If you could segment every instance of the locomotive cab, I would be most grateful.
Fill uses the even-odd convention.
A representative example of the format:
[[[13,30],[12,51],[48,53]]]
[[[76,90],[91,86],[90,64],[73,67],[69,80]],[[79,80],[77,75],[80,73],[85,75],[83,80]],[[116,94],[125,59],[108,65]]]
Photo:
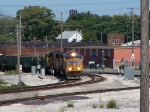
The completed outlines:
[[[82,55],[80,55],[77,53],[73,51],[71,51],[65,54],[66,67],[66,71],[67,77],[76,77],[76,78],[81,76],[81,75],[83,71],[83,59]]]

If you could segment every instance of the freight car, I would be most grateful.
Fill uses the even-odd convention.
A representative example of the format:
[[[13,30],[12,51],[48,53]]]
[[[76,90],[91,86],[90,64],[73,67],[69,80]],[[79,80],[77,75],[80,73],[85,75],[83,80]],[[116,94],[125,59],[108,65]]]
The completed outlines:
[[[62,52],[48,52],[46,55],[46,64],[45,68],[46,72],[47,74],[47,72],[51,74],[60,74],[65,76],[69,79],[79,79],[83,72],[83,56],[79,54],[73,50],[70,50],[70,51],[66,53]]]
[[[22,72],[31,72],[31,66],[36,66],[41,65],[41,67],[45,66],[45,59],[44,57],[40,57],[39,59],[39,57],[25,56],[20,56],[20,65],[22,65]],[[4,56],[0,56],[0,70],[3,71],[12,70],[16,70],[17,64],[17,56],[6,56],[2,55]]]

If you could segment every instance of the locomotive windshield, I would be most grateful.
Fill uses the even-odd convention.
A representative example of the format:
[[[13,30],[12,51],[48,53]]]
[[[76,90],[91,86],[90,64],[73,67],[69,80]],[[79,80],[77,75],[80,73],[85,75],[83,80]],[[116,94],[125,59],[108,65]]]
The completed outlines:
[[[68,59],[73,58],[77,58],[82,59],[82,55],[77,54],[79,53],[73,52],[69,52],[65,54],[65,58]]]

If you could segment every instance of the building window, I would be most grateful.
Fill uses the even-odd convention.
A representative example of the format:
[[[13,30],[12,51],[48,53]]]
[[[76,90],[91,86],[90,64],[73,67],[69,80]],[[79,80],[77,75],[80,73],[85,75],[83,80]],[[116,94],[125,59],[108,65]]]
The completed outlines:
[[[111,44],[111,39],[109,39],[109,43]]]
[[[86,49],[84,49],[84,56],[86,56]]]
[[[115,44],[115,39],[112,39],[112,44]]]
[[[92,49],[90,49],[90,56],[92,56]]]
[[[96,56],[98,56],[98,49],[96,49]]]
[[[116,39],[116,44],[119,44],[119,39]]]

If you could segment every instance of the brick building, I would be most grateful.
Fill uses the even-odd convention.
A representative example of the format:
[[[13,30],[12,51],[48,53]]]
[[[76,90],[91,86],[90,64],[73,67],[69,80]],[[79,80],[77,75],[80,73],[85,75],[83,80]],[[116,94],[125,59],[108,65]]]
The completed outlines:
[[[113,46],[119,46],[123,44],[124,44],[124,34],[107,34],[107,44]]]
[[[107,60],[104,60],[104,63],[106,67],[113,67],[115,66],[115,62],[118,61],[118,64],[123,57],[125,59],[123,60],[128,60],[131,62],[132,47],[130,46],[112,46],[98,42],[72,42],[68,43],[63,43],[63,46],[64,52],[74,49],[84,57],[84,62],[83,64],[88,67],[89,61],[94,61],[102,63],[102,59],[104,55],[107,57]],[[60,43],[56,42],[48,43],[48,45],[46,48],[45,42],[37,42],[35,48],[35,44],[36,43],[32,42],[25,43],[27,42],[20,44],[22,45],[21,50],[21,56],[35,56],[35,54],[43,58],[48,51],[52,51],[59,52],[60,50]],[[17,45],[16,45],[12,43],[4,43],[4,44],[0,46],[0,54],[17,56]],[[134,54],[135,56],[134,60],[135,62],[139,62],[140,60],[140,47],[138,46],[134,46]],[[149,62],[150,60],[150,59],[148,60]]]

